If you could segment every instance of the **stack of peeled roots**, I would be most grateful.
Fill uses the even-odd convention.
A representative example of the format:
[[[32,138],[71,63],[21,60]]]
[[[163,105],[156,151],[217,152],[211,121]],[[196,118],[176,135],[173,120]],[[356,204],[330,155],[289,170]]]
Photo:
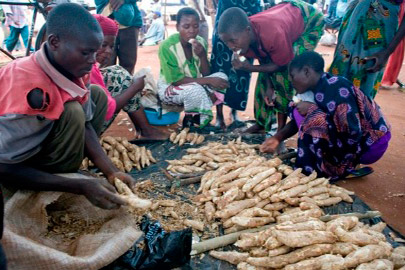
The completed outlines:
[[[241,234],[240,239],[234,244],[242,251],[211,251],[209,255],[236,265],[238,270],[259,270],[272,269],[295,270],[347,270],[351,269],[362,270],[380,270],[405,269],[405,247],[398,247],[394,249],[387,241],[382,231],[386,225],[382,222],[370,227],[362,223],[354,216],[339,217],[328,222],[324,222],[317,218],[308,217],[297,220],[284,221],[263,231],[255,233],[247,233]]]
[[[100,139],[100,143],[104,151],[108,156],[114,165],[120,170],[124,172],[130,172],[134,168],[141,170],[148,166],[152,163],[156,163],[156,160],[153,156],[150,150],[146,149],[146,147],[140,147],[136,145],[130,143],[127,139],[123,137],[118,137],[106,136]],[[82,163],[81,169],[86,169],[92,165],[88,158],[85,158]]]
[[[228,164],[224,164],[214,171],[210,171],[204,174],[201,180],[200,193],[194,199],[197,204],[204,204],[207,222],[210,222],[215,219],[220,219],[226,234],[246,229],[259,227],[276,221],[281,222],[289,220],[299,220],[308,216],[316,218],[322,215],[321,207],[334,205],[342,201],[353,202],[351,197],[353,193],[340,187],[329,184],[328,178],[317,178],[316,171],[307,177],[301,173],[301,169],[294,170],[281,162],[278,158],[267,160],[263,157],[255,156],[246,156]]]
[[[250,156],[257,157],[256,149],[260,146],[243,143],[239,137],[236,141],[231,141],[226,144],[222,144],[217,142],[211,142],[204,146],[199,148],[191,148],[187,149],[187,155],[184,155],[181,160],[166,160],[169,164],[167,170],[173,173],[184,173],[182,174],[203,172],[218,169],[221,165],[232,164],[243,158],[249,157]]]
[[[184,128],[181,132],[177,133],[175,132],[171,133],[171,134],[169,138],[172,143],[177,144],[180,146],[184,145],[187,142],[191,144],[192,145],[197,145],[202,143],[205,139],[206,138],[202,135],[197,134],[199,133],[189,133],[189,128]]]

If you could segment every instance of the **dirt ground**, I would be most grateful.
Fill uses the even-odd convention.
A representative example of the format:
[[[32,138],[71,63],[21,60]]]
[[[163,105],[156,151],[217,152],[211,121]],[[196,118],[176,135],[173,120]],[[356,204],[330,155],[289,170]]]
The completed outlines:
[[[405,93],[395,89],[379,91],[376,100],[392,126],[392,139],[387,152],[383,158],[372,166],[376,172],[368,176],[348,181],[341,181],[339,185],[352,190],[372,208],[381,211],[386,222],[404,235],[405,235],[405,154],[405,130],[403,125],[405,124]],[[155,77],[158,78],[159,71],[158,46],[151,46],[138,48],[138,58],[136,68],[138,70],[144,67],[150,67]],[[134,129],[127,116],[122,112],[107,132],[108,135],[123,136],[130,138],[134,138]],[[253,95],[256,76],[253,76],[251,83],[248,105],[246,111],[238,113],[241,120],[253,120]],[[317,51],[323,55],[328,67],[331,62],[333,57],[334,47],[330,47],[318,46]],[[403,69],[400,76],[401,81],[405,81],[405,69]],[[229,123],[229,110],[225,108],[226,121]],[[172,23],[168,29],[169,34],[175,31]],[[0,55],[0,61],[7,59],[2,55]],[[294,140],[288,144],[294,144]]]

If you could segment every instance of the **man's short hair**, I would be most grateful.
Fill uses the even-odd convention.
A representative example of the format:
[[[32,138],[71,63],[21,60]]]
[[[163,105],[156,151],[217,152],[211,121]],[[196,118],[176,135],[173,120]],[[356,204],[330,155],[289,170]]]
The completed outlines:
[[[321,55],[316,52],[312,51],[307,51],[295,57],[290,64],[289,67],[290,70],[295,69],[301,70],[304,66],[307,66],[311,68],[316,72],[319,73],[323,73],[324,71],[324,60]]]
[[[233,7],[226,10],[225,11],[221,16],[218,23],[218,32],[219,34],[228,33],[240,33],[246,29],[250,24],[247,14],[241,9],[237,7]]]
[[[96,19],[84,8],[78,4],[70,3],[65,3],[58,5],[52,9],[47,18],[46,27],[47,31],[47,35],[53,34],[61,38],[79,37],[86,36],[90,32],[98,32],[102,33],[102,30]]]

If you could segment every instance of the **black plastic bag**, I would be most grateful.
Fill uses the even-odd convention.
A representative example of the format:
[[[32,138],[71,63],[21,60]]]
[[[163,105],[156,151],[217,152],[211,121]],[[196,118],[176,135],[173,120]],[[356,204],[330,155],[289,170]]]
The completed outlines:
[[[138,269],[142,270],[151,269],[170,269],[181,266],[189,262],[192,242],[192,232],[191,228],[179,231],[174,231],[169,233],[165,232],[158,221],[151,221],[145,216],[141,224],[141,229],[144,233],[145,236],[140,239],[134,244],[132,248],[110,265],[102,269],[105,270],[123,270]],[[140,241],[144,241],[145,245],[143,249],[138,248],[137,245]]]

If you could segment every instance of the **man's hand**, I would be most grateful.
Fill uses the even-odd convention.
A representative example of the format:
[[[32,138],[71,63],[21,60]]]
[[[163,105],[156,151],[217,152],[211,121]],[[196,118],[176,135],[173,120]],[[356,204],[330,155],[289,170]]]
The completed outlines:
[[[229,87],[229,85],[228,81],[221,78],[215,77],[205,77],[207,78],[204,78],[208,80],[207,84],[211,87],[217,89],[225,89]]]
[[[389,56],[389,55],[386,50],[382,50],[370,56],[365,58],[366,61],[374,61],[374,65],[367,69],[368,72],[370,72],[374,73],[379,71],[384,67],[388,60]]]
[[[273,88],[272,87],[268,87],[265,93],[264,100],[267,106],[273,107],[274,105],[275,96],[275,92]]]
[[[118,209],[121,205],[125,205],[127,203],[123,199],[118,196],[114,187],[104,179],[83,179],[82,194],[94,205],[101,208],[106,209]]]
[[[199,41],[195,40],[193,40],[192,45],[193,49],[195,54],[200,58],[206,57],[206,51],[204,47]]]
[[[232,61],[232,65],[235,70],[237,70],[250,71],[250,67],[252,66],[249,61],[245,60],[246,61],[241,61],[237,55]]]
[[[280,142],[277,138],[273,136],[274,137],[269,138],[265,140],[260,147],[260,151],[264,153],[272,153],[276,152],[278,145],[279,147]]]
[[[111,7],[114,11],[118,11],[123,4],[124,4],[124,0],[110,0],[110,3]]]
[[[306,116],[310,107],[314,104],[314,103],[303,101],[299,102],[296,106],[296,107],[298,111],[302,116]]]
[[[128,187],[132,190],[134,190],[136,182],[135,181],[130,175],[120,171],[116,172],[115,172],[108,176],[108,179],[111,184],[114,185],[114,179],[117,178],[124,182],[124,183],[128,185]]]

